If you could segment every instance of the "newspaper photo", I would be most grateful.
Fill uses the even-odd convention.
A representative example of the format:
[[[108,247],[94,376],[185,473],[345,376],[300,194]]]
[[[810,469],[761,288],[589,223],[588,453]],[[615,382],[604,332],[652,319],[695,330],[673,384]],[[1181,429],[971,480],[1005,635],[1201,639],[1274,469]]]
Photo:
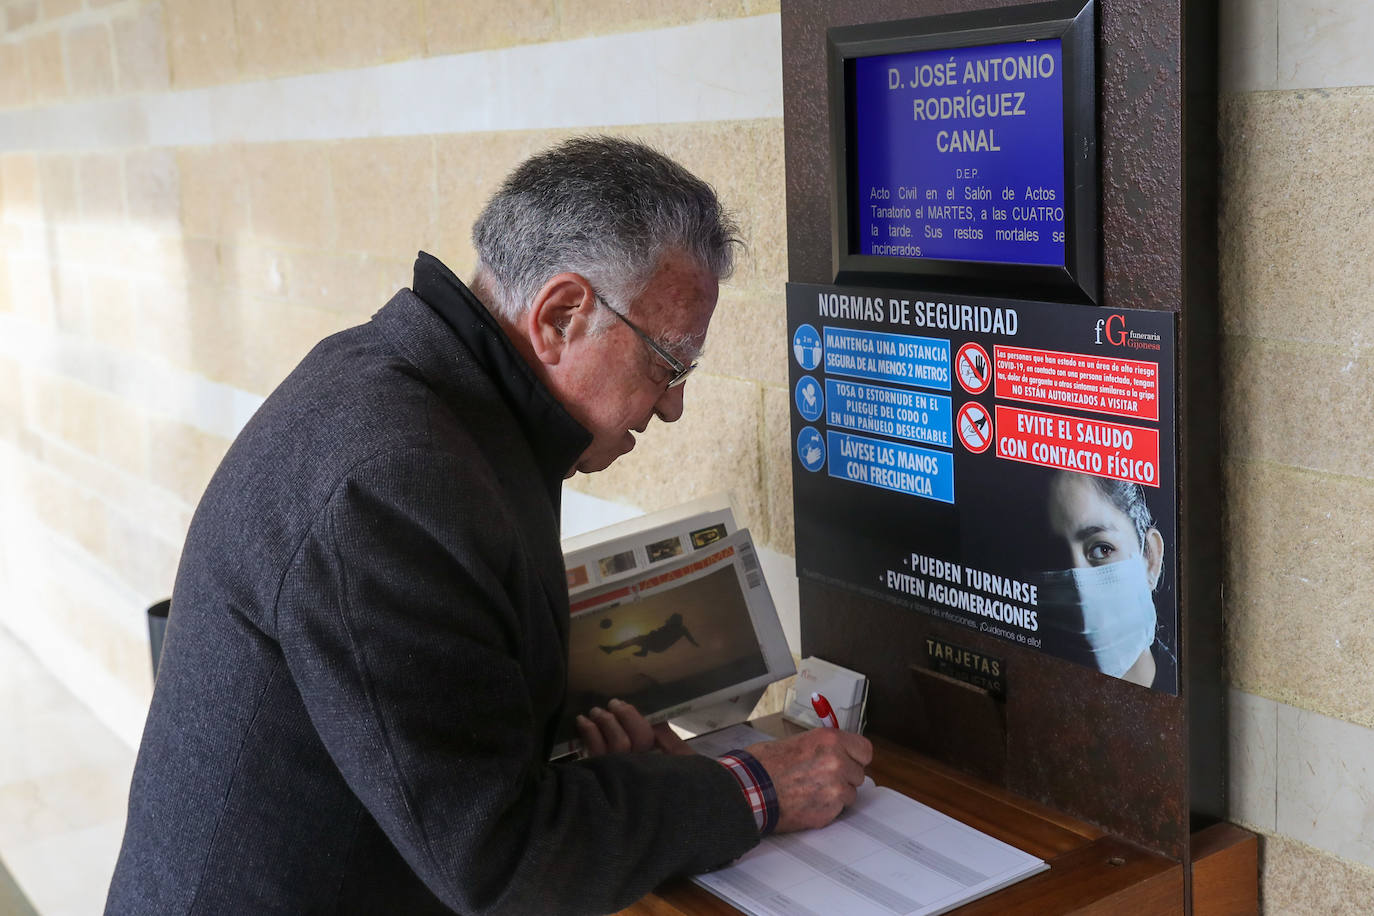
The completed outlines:
[[[696,517],[585,547],[566,556],[571,602],[567,712],[560,726],[556,755],[572,749],[575,716],[617,698],[632,704],[651,721],[660,721],[765,685],[794,673],[794,666],[747,528],[729,534],[727,520]]]

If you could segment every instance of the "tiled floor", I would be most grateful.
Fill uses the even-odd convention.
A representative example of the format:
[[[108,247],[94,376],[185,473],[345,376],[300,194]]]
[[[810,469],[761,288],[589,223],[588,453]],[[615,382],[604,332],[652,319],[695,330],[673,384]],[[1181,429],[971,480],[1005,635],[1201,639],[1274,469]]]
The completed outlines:
[[[123,829],[127,791],[136,753],[105,728],[5,630],[0,627],[0,858],[20,889],[41,916],[87,916],[101,912]]]

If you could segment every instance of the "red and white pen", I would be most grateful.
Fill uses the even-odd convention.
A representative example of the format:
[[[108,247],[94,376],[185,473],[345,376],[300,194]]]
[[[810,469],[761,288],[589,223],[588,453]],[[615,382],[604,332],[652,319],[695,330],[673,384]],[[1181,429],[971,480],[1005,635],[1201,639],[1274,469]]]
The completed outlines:
[[[813,692],[810,698],[813,709],[823,725],[833,728],[839,728],[837,718],[827,698],[817,692]]]

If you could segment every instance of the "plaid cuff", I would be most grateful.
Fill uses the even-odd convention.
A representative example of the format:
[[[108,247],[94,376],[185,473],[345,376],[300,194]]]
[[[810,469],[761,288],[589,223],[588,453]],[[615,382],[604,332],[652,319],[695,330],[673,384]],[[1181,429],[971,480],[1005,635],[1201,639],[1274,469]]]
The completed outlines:
[[[773,783],[767,772],[754,756],[743,750],[734,750],[717,759],[735,778],[749,803],[761,837],[772,833],[779,819],[778,801]]]

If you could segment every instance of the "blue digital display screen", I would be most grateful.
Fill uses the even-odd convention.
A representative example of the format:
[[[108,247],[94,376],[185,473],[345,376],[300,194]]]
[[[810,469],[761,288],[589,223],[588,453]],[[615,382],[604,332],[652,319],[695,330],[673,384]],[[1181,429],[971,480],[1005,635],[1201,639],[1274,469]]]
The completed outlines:
[[[1064,124],[1061,40],[1051,39],[865,57],[853,61],[853,80],[855,181],[851,189],[859,255],[1060,266],[1065,264]]]

